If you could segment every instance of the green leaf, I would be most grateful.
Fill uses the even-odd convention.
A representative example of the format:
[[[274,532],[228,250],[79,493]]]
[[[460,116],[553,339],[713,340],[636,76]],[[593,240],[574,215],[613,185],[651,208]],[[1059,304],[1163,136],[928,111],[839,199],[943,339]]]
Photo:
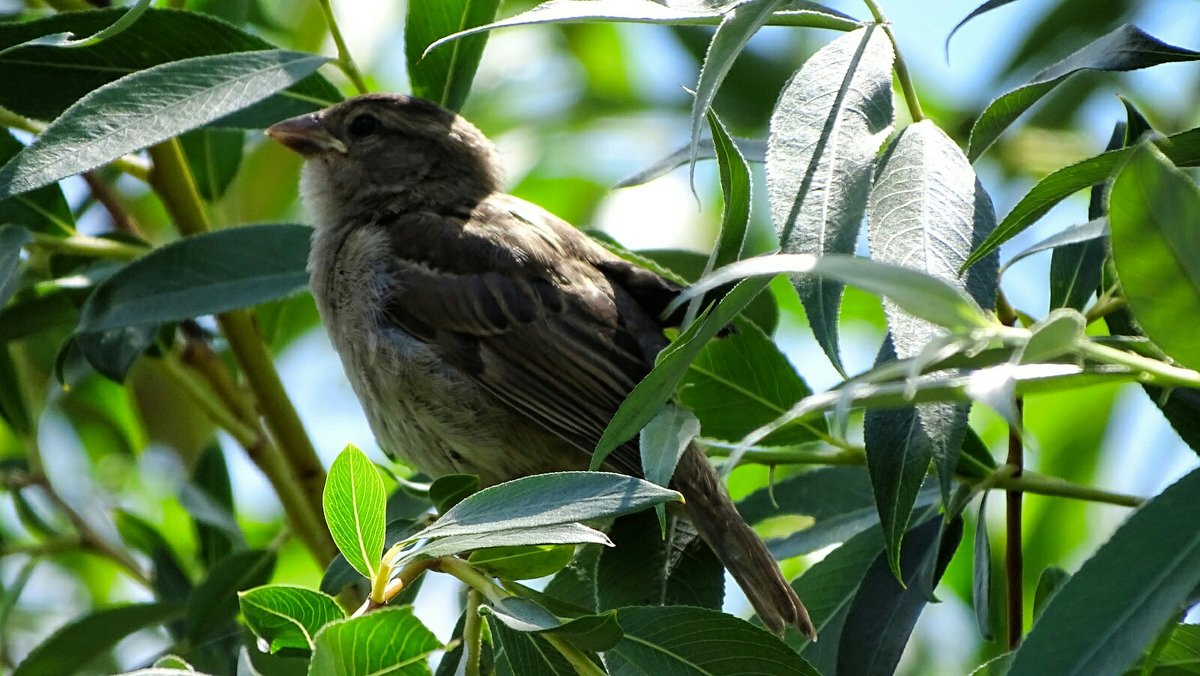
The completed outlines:
[[[768,284],[770,280],[762,279],[739,284],[727,294],[712,310],[702,314],[658,355],[654,369],[642,379],[621,405],[598,442],[591,463],[593,469],[601,466],[607,455],[640,431],[658,412],[675,391],[676,386],[685,375],[691,363],[713,337],[742,311]],[[723,285],[715,284],[704,291]]]
[[[233,180],[240,166],[244,142],[244,132],[236,129],[198,129],[183,134],[180,139],[184,154],[201,197],[208,202],[214,202],[222,196]]]
[[[239,593],[238,597],[241,611],[247,625],[255,635],[267,643],[271,654],[283,649],[313,650],[315,635],[328,623],[345,618],[345,613],[332,597],[322,593],[297,586],[283,585],[267,585]]]
[[[595,568],[594,599],[597,609],[607,610],[636,605],[685,605],[720,609],[724,596],[725,570],[711,549],[679,515],[671,514],[664,534],[654,513],[644,512],[628,515],[616,520],[609,530],[614,546],[602,550]]]
[[[797,274],[812,274],[830,277],[873,294],[888,298],[906,312],[954,331],[968,331],[989,326],[990,322],[974,300],[960,289],[937,278],[908,268],[857,257],[834,254],[818,257],[806,254],[770,254],[743,260],[720,269],[702,279],[682,293],[668,310],[696,296],[742,278],[768,276],[786,273]]]
[[[335,596],[342,592],[349,585],[360,584],[365,595],[367,588],[367,581],[347,561],[344,555],[339,552],[327,567],[322,577],[319,588],[322,593]],[[395,543],[403,541],[421,530],[424,524],[413,519],[399,518],[388,521],[385,531],[384,548],[389,543]],[[379,554],[381,558],[384,552],[382,548]]]
[[[99,166],[128,153],[165,140],[245,108],[310,75],[329,59],[319,55],[279,50],[196,57],[160,65],[127,76],[92,91],[70,107],[28,146],[0,169],[0,199],[26,192]]]
[[[447,48],[426,53],[426,48],[437,39],[454,33],[484,25],[494,20],[499,6],[499,0],[411,0],[408,4],[407,19],[405,23],[405,47],[409,77],[414,95],[436,102],[451,110],[460,110],[467,97],[487,40],[487,34],[483,33],[455,41]]]
[[[814,54],[786,85],[772,114],[767,156],[768,189],[773,220],[784,253],[853,254],[858,233],[867,204],[877,152],[891,131],[894,119],[892,85],[893,46],[879,27],[867,27],[838,38]],[[844,286],[837,280],[823,277],[804,276],[792,278],[818,342],[837,370],[842,371],[838,345],[838,315]]]
[[[222,21],[193,12],[151,8],[130,28],[97,44],[79,49],[23,48],[0,56],[0,79],[6,86],[0,89],[0,105],[22,115],[38,119],[52,119],[92,90],[127,75],[169,62],[205,55],[272,49],[274,45]],[[266,126],[281,119],[319,109],[335,102],[341,98],[336,88],[319,74],[314,74],[249,110],[235,115],[239,120],[227,118],[222,123],[238,122],[252,126]],[[58,32],[92,34],[117,21],[125,12],[121,9],[64,12],[36,21],[0,23],[0,50],[37,37]]]
[[[511,596],[489,603],[485,610],[511,630],[526,633],[549,634],[566,639],[584,651],[601,651],[610,649],[621,639],[622,633],[614,612],[585,616],[564,622],[537,603],[527,598]]]
[[[677,464],[690,443],[700,433],[700,424],[696,417],[687,409],[668,402],[640,433],[641,462],[646,480],[661,486],[667,486],[675,470]]]
[[[846,616],[864,576],[883,550],[883,541],[879,528],[870,528],[851,537],[806,571],[792,585],[807,607],[820,640],[813,642],[798,632],[788,632],[784,638],[790,645],[823,674],[835,674],[839,641]]]
[[[524,580],[541,578],[554,574],[570,563],[575,550],[575,545],[520,545],[488,548],[473,550],[468,558],[470,562],[492,576],[508,580]]]
[[[992,571],[990,542],[986,520],[986,500],[988,494],[985,490],[981,498],[975,530],[972,575],[972,604],[978,629],[982,638],[987,641],[993,640],[994,635],[992,627],[991,604]]]
[[[967,23],[972,19],[991,10],[1008,4],[1015,0],[988,0],[973,10],[964,18],[957,23],[947,36],[945,46],[947,57],[949,56],[949,44],[954,35]]]
[[[228,555],[235,545],[244,546],[244,537],[233,513],[232,488],[228,470],[220,444],[211,443],[201,453],[192,469],[190,481],[179,489],[179,501],[191,517],[198,542],[200,559],[206,570]]]
[[[1200,188],[1185,174],[1177,169],[1154,146],[1144,145],[1137,149],[1115,180],[1110,198],[1110,217],[1113,257],[1124,294],[1135,317],[1147,335],[1170,356],[1189,368],[1200,368],[1200,347],[1194,339],[1191,317],[1200,316],[1200,238],[1196,234],[1200,218]]]
[[[768,488],[759,489],[738,503],[739,511],[748,522],[755,524],[777,517],[796,515],[810,517],[814,523],[784,537],[769,538],[767,542],[775,558],[781,560],[813,552],[830,545],[845,541],[879,524],[879,516],[868,475],[864,467],[824,467],[785,478],[774,485],[774,501]],[[914,504],[919,509],[936,503],[939,495],[938,488],[931,483],[919,490]]]
[[[1001,274],[1018,261],[1037,253],[1075,244],[1093,242],[1106,239],[1108,235],[1108,222],[1106,217],[1100,217],[1082,224],[1070,226],[1044,239],[1009,258],[1001,267]]]
[[[775,676],[797,675],[818,676],[818,672],[775,636],[743,620],[712,610],[679,606],[667,607],[631,607],[618,610],[617,619],[626,634],[621,641],[605,655],[611,674],[615,676],[676,673],[724,675],[739,675],[751,673],[771,674]]]
[[[1200,534],[1195,527],[1195,507],[1200,497],[1200,469],[1187,475],[1139,508],[1056,594],[1018,650],[1009,673],[1013,676],[1050,673],[1062,675],[1112,673],[1133,663],[1166,622],[1182,610],[1200,581]]]
[[[352,567],[368,579],[374,579],[384,544],[386,491],[378,471],[368,458],[356,447],[348,444],[331,465],[323,494],[324,513],[333,538],[338,548]]]
[[[480,486],[480,481],[478,476],[471,474],[448,474],[435,479],[429,487],[429,498],[438,513],[445,513],[463,499],[479,490]]]
[[[1076,310],[1060,308],[1051,312],[1048,316],[1031,327],[1030,338],[1020,351],[1019,363],[1036,363],[1047,362],[1070,352],[1075,348],[1077,341],[1083,338],[1086,325],[1086,318]]]
[[[596,575],[598,560],[605,547],[593,545],[577,546],[575,556],[569,565],[554,576],[544,589],[544,595],[556,600],[576,606],[586,611],[593,612],[597,610],[596,599]]]
[[[466,498],[411,540],[456,535],[486,534],[494,531],[524,529],[579,522],[631,513],[661,503],[681,499],[678,493],[630,476],[601,472],[559,472],[524,477],[487,488]]]
[[[218,563],[210,570],[208,576],[194,589],[188,604],[186,637],[194,644],[202,643],[205,639],[223,636],[234,619],[238,610],[238,593],[264,584],[270,579],[274,571],[276,560],[275,552],[268,550],[246,550],[232,554]]]
[[[49,185],[30,192],[0,200],[0,224],[10,224],[23,226],[37,232],[61,235],[72,234],[74,229],[74,218],[59,185]],[[6,129],[0,129],[0,165],[7,162],[26,148]],[[4,285],[0,282],[0,307],[6,299],[2,291]],[[0,264],[0,276],[3,276],[3,268]]]
[[[690,159],[695,160],[705,119],[719,88],[732,67],[734,62],[749,41],[770,19],[775,12],[784,8],[789,0],[747,0],[727,7],[719,25],[713,35],[702,63],[691,112],[691,142]]]
[[[711,142],[718,161],[718,167],[723,197],[721,229],[705,268],[705,273],[735,261],[740,257],[745,244],[751,213],[752,183],[750,170],[738,147],[715,113],[710,110],[707,117],[712,138]]]
[[[1033,617],[1035,621],[1039,618],[1049,602],[1070,578],[1070,574],[1065,570],[1056,566],[1050,566],[1045,569],[1039,577],[1034,593],[1033,606]]]
[[[148,603],[119,606],[96,611],[70,622],[58,630],[31,651],[24,661],[13,671],[13,676],[31,676],[74,673],[88,664],[93,659],[109,650],[127,636],[139,630],[160,625],[180,615],[182,610],[176,604]]]
[[[96,332],[115,328],[146,326],[232,310],[291,295],[306,287],[308,276],[305,269],[311,229],[301,225],[274,224],[237,227],[189,237],[158,248],[123,268],[99,286],[84,305],[79,325],[80,332]]]
[[[158,599],[165,602],[180,604],[186,602],[193,589],[191,580],[181,565],[175,553],[163,536],[148,523],[130,512],[122,510],[116,510],[114,517],[115,524],[122,540],[132,548],[149,556],[153,565],[152,583]]]
[[[702,431],[706,437],[734,441],[787,412],[794,404],[810,394],[810,390],[775,343],[761,329],[747,322],[738,321],[736,332],[719,340],[710,341],[695,359],[679,385],[678,392],[679,401],[689,407],[701,421]],[[815,438],[814,429],[824,430],[823,420],[811,424],[786,427],[771,434],[761,443],[784,445],[810,441]]]
[[[624,179],[615,185],[614,189],[630,187],[644,184],[666,175],[675,169],[689,163],[690,144],[681,147],[637,173]],[[736,138],[734,144],[744,161],[760,163],[765,162],[767,143],[757,139]],[[717,157],[714,139],[702,138],[698,143],[696,160],[713,159]]]
[[[32,235],[23,227],[16,225],[1,225],[0,230],[0,307],[3,307],[16,289],[21,263],[21,252],[23,247],[32,240]]]
[[[837,672],[865,676],[890,676],[895,670],[917,620],[959,544],[962,534],[962,520],[957,518],[944,528],[941,517],[937,516],[906,534],[902,549],[899,581],[893,575],[887,553],[880,554],[863,578],[848,612],[839,641]]]
[[[1139,664],[1137,669],[1125,673],[1129,676],[1182,676],[1200,673],[1200,626],[1189,624],[1173,624],[1168,627],[1169,635],[1164,646],[1148,672],[1142,670],[1145,658]]]
[[[1135,26],[1125,25],[1095,40],[1054,65],[1035,75],[1030,82],[999,97],[988,105],[976,122],[971,133],[968,155],[972,162],[976,160],[1017,117],[1061,83],[1083,70],[1127,71],[1145,68],[1165,63],[1200,59],[1200,53],[1161,42]]]
[[[388,607],[354,618],[329,623],[315,636],[315,646],[309,672],[310,676],[367,676],[374,674],[414,675],[431,673],[426,660],[431,653],[443,647],[436,637],[415,617],[411,606],[394,608]]]
[[[17,369],[8,344],[0,345],[0,419],[7,423],[13,432],[22,436],[29,434],[33,428],[33,423],[25,399],[25,390],[21,382],[21,377]],[[19,499],[20,491],[15,489],[11,492],[15,501]]]
[[[1078,191],[1106,180],[1122,167],[1133,153],[1133,147],[1106,152],[1054,172],[1042,179],[1017,203],[985,241],[979,245],[963,265],[964,269],[991,254],[1001,245],[1027,228],[1065,198]],[[1153,144],[1179,167],[1200,166],[1200,127],[1155,140]]]
[[[542,638],[534,634],[513,630],[501,621],[489,625],[501,651],[497,655],[497,674],[503,675],[522,676],[535,674],[539,676],[574,676],[578,673],[561,653]]]
[[[150,6],[152,0],[138,0],[126,10],[114,23],[86,37],[77,39],[70,32],[41,36],[20,45],[16,45],[0,50],[0,55],[27,45],[37,45],[61,48],[80,48],[94,45],[118,35],[134,24],[137,20]]]
[[[426,53],[431,52],[452,41],[499,28],[515,26],[555,23],[583,23],[606,22],[641,23],[676,25],[715,25],[721,23],[730,3],[678,4],[671,5],[641,0],[548,0],[527,11],[496,22],[462,31],[437,40],[427,48]],[[768,21],[769,25],[803,26],[846,31],[860,27],[861,23],[846,15],[824,8],[776,12]]]

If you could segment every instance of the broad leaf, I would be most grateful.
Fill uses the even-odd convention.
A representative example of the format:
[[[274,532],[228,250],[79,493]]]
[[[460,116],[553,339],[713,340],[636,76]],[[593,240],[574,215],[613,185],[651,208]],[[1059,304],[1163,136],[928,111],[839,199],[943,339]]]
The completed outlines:
[[[132,74],[92,91],[72,105],[24,150],[0,169],[0,200],[97,167],[123,155],[160,142],[247,107],[308,76],[329,59],[323,56],[282,50],[269,50],[199,57],[168,63]]]
[[[1035,75],[1030,82],[1001,96],[990,103],[975,123],[971,133],[968,156],[974,162],[1017,117],[1061,83],[1082,70],[1127,71],[1145,68],[1165,63],[1200,59],[1200,53],[1161,42],[1135,26],[1124,25],[1075,52],[1065,59]]]
[[[1139,508],[1055,595],[1017,652],[1009,673],[1013,676],[1053,673],[1061,676],[1116,673],[1133,662],[1166,622],[1181,611],[1200,582],[1200,534],[1195,527],[1195,507],[1200,497],[1200,471],[1193,471]]]
[[[1177,361],[1193,369],[1200,368],[1200,347],[1194,338],[1191,317],[1200,316],[1200,238],[1196,235],[1200,224],[1200,188],[1185,174],[1177,169],[1153,146],[1145,145],[1139,147],[1116,178],[1110,199],[1110,217],[1113,257],[1124,294],[1140,326],[1155,343]]]
[[[267,585],[248,590],[238,595],[241,611],[247,625],[256,636],[266,642],[271,653],[284,649],[312,650],[316,633],[328,623],[345,618],[345,613],[333,598],[323,593],[296,586],[284,585]]]
[[[646,168],[616,184],[613,189],[631,187],[644,184],[666,175],[675,169],[689,163],[690,144],[678,149]],[[733,140],[740,155],[748,162],[760,163],[765,162],[767,145],[763,140],[738,138]],[[712,138],[702,138],[697,145],[696,160],[716,159],[716,150]]]
[[[572,545],[552,545],[537,544],[529,545],[503,546],[472,550],[468,560],[478,568],[492,576],[509,580],[527,580],[545,577],[556,573],[570,563],[576,548]]]
[[[280,224],[236,227],[186,238],[158,248],[119,271],[99,286],[84,305],[79,326],[80,332],[97,332],[115,328],[144,326],[233,310],[291,295],[305,288],[308,277],[305,267],[311,229],[305,226]]]
[[[559,472],[524,477],[487,488],[466,498],[412,539],[491,533],[497,531],[544,527],[622,515],[665,502],[679,500],[679,493],[630,476],[599,472]]]
[[[720,609],[724,594],[724,568],[708,546],[685,520],[673,514],[664,535],[653,513],[637,513],[618,519],[608,531],[615,546],[602,550],[595,572],[595,602],[601,611],[635,605],[686,605]]]
[[[488,613],[511,630],[528,633],[549,634],[563,638],[585,651],[601,651],[611,649],[621,638],[622,632],[614,613],[591,615],[563,621],[535,602],[526,598],[509,596],[487,604]]]
[[[536,674],[540,676],[574,676],[578,673],[560,652],[543,639],[535,634],[513,630],[501,621],[489,625],[499,646],[497,657],[497,673],[501,676],[523,676],[527,674]]]
[[[604,655],[611,674],[616,676],[683,673],[691,674],[734,675],[761,673],[776,676],[798,675],[819,676],[817,671],[779,639],[741,619],[713,610],[681,606],[661,607],[624,607],[617,612],[617,619],[625,633],[624,638]]]
[[[487,24],[495,19],[500,0],[411,0],[408,4],[407,19],[405,23],[405,49],[410,80],[413,94],[434,101],[451,110],[460,110],[466,99],[487,40],[486,33],[458,40],[444,48],[425,54],[426,48],[437,39],[457,32]]]
[[[133,26],[97,44],[78,49],[57,49],[49,47],[22,48],[0,56],[0,79],[6,86],[0,89],[0,105],[20,114],[37,119],[52,120],[90,91],[124,76],[165,63],[206,55],[271,49],[275,45],[222,21],[194,12],[152,8],[143,14]],[[305,113],[332,104],[341,98],[336,88],[318,74],[313,74],[251,109],[221,122],[263,127],[284,118]],[[0,23],[0,50],[40,36],[67,31],[82,35],[93,34],[112,24],[124,15],[122,8],[101,10],[64,12],[34,21]]]
[[[359,617],[336,621],[326,625],[315,637],[315,647],[309,671],[310,676],[367,676],[371,674],[417,675],[430,673],[426,660],[431,653],[443,647],[436,637],[415,617],[411,606],[383,608]]]
[[[812,56],[785,87],[772,114],[767,156],[768,189],[773,219],[783,252],[821,255],[831,253],[852,254],[868,199],[877,151],[890,132],[894,121],[892,83],[893,47],[881,28],[868,27],[838,38]],[[842,369],[838,347],[838,313],[844,286],[835,279],[805,276],[792,279],[819,344],[838,370]]]
[[[366,578],[374,579],[384,544],[386,491],[377,469],[361,451],[353,446],[347,446],[334,461],[330,468],[323,495],[325,517],[336,545],[351,566]]]

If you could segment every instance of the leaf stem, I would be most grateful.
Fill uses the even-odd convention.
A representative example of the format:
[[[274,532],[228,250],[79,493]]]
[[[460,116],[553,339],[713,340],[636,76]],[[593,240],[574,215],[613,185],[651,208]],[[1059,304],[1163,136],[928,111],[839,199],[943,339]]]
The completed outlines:
[[[467,596],[464,617],[463,639],[466,656],[465,672],[466,676],[481,676],[482,631],[483,621],[478,609],[483,599],[481,593],[475,589],[469,589]]]
[[[899,48],[891,23],[886,17],[876,0],[864,0],[874,19],[882,27],[892,44],[895,56],[894,67],[896,77],[900,84],[913,122],[917,122],[925,119],[920,103],[905,60]]]
[[[350,53],[336,20],[330,0],[318,0],[338,53],[336,64],[352,82],[360,95],[368,91],[365,81]]]
[[[313,446],[284,388],[251,312],[243,309],[217,315],[217,321],[234,357],[246,379],[261,414],[277,445],[265,444],[257,455],[261,462],[260,466],[277,488],[284,487],[281,497],[290,496],[284,504],[293,527],[322,566],[336,556],[336,548],[320,513],[325,473]],[[149,180],[181,233],[190,236],[210,231],[210,223],[178,139],[172,139],[148,149],[154,164]],[[299,502],[289,498],[297,489],[307,498]]]
[[[31,246],[59,253],[98,258],[109,258],[126,261],[135,259],[147,253],[149,249],[145,247],[102,238],[78,235],[63,237],[33,231]]]

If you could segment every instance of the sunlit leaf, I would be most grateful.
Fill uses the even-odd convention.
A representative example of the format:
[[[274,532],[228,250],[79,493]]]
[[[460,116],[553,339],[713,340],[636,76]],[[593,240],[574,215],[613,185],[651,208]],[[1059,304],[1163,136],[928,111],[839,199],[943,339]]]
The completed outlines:
[[[377,469],[361,451],[353,446],[347,446],[334,461],[330,468],[323,495],[325,517],[336,545],[352,567],[368,579],[374,579],[384,541],[386,491]]]
[[[383,608],[359,617],[328,623],[315,637],[315,647],[309,671],[310,676],[366,676],[374,674],[417,675],[430,673],[426,660],[431,653],[443,647],[434,635],[415,617],[411,606]]]
[[[332,597],[319,592],[296,586],[282,585],[269,585],[253,588],[238,595],[241,611],[247,625],[256,636],[266,642],[271,653],[284,649],[313,650],[315,634],[328,623],[345,618],[345,613]]]

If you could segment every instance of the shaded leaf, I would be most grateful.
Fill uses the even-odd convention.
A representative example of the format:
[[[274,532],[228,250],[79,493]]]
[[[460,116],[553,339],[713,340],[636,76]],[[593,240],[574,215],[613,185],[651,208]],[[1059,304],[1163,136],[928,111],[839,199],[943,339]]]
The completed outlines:
[[[200,129],[185,133],[179,138],[186,159],[200,195],[205,201],[213,202],[221,197],[234,179],[241,163],[244,140],[244,132],[236,129]]]
[[[463,499],[479,490],[480,486],[480,481],[478,476],[471,474],[449,474],[437,478],[429,485],[429,499],[438,513],[444,513],[456,505]]]
[[[237,227],[189,237],[160,247],[123,268],[100,285],[84,304],[78,330],[87,333],[125,327],[137,327],[227,311],[294,294],[307,286],[308,275],[305,269],[311,229],[305,226],[274,224]]]
[[[489,603],[487,607],[488,614],[512,630],[527,633],[550,634],[563,638],[585,651],[601,651],[610,649],[621,639],[622,633],[614,612],[576,618],[564,622],[535,602],[526,598],[511,596]]]
[[[595,574],[595,602],[598,609],[607,610],[636,605],[686,605],[720,609],[724,595],[724,568],[706,543],[698,537],[690,524],[676,515],[671,515],[665,534],[661,531],[655,515],[645,512],[622,517],[608,530],[615,546],[601,551]]]
[[[451,110],[460,110],[467,97],[487,40],[487,34],[483,33],[455,41],[443,49],[425,53],[426,48],[437,39],[454,33],[484,25],[494,20],[500,0],[413,0],[408,3],[407,18],[405,25],[405,47],[409,77],[414,95],[436,102]]]
[[[279,50],[196,57],[160,65],[127,76],[90,92],[67,109],[32,143],[0,169],[0,199],[26,192],[93,168],[245,108],[306,77],[329,59],[319,55]]]
[[[489,624],[501,651],[497,656],[497,673],[518,676],[533,674],[548,676],[574,676],[578,673],[563,656],[545,640],[536,635],[511,629],[501,621]],[[506,671],[500,667],[508,667]]]
[[[36,647],[14,671],[12,676],[31,676],[73,673],[88,664],[92,659],[109,650],[127,636],[141,629],[160,625],[180,615],[181,609],[176,605],[156,603],[126,605],[95,611],[65,625]]]
[[[1030,82],[1001,96],[990,103],[975,123],[971,133],[968,155],[972,161],[976,160],[1017,117],[1062,82],[1083,70],[1127,71],[1145,68],[1165,63],[1200,59],[1200,53],[1161,42],[1135,26],[1125,25],[1097,39],[1065,59],[1035,75]]]
[[[991,622],[991,597],[992,575],[991,551],[986,518],[986,501],[988,493],[985,491],[981,497],[976,525],[972,574],[972,604],[978,629],[982,638],[987,641],[993,640],[994,635]]]
[[[12,224],[5,227],[23,226],[37,232],[62,235],[68,235],[73,232],[74,218],[59,185],[48,185],[32,191],[0,200],[0,224]],[[0,129],[0,165],[7,162],[26,147],[14,137],[8,129]],[[4,266],[0,261],[0,307],[7,299],[3,282]],[[4,251],[4,246],[0,244],[0,252]]]
[[[1132,663],[1168,620],[1181,611],[1200,582],[1200,533],[1195,528],[1195,506],[1200,498],[1200,471],[1191,472],[1138,509],[1054,596],[1016,654],[1009,674],[1016,676],[1028,674],[1116,674]]]
[[[202,643],[204,639],[215,637],[223,634],[238,612],[238,592],[265,584],[274,572],[276,556],[272,550],[246,550],[233,554],[216,564],[194,590],[188,604],[186,637],[194,644]]]
[[[0,226],[0,307],[3,307],[16,289],[21,265],[21,252],[23,247],[32,240],[31,234],[24,227],[9,224]]]

